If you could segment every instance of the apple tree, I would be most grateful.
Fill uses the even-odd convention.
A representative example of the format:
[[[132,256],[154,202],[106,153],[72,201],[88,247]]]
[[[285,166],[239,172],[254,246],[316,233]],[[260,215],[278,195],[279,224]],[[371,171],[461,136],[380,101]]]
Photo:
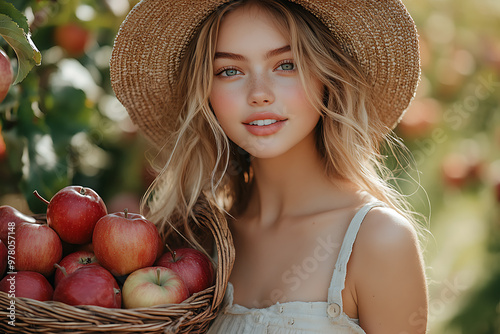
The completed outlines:
[[[500,333],[500,118],[500,6],[498,1],[482,0],[473,1],[461,0],[446,1],[406,0],[404,2],[415,21],[419,32],[422,75],[416,97],[396,131],[411,153],[398,156],[400,163],[397,185],[408,195],[415,210],[428,218],[426,225],[432,234],[425,234],[424,248],[429,279],[429,333],[459,333],[492,334]],[[411,319],[416,325],[422,322],[421,312]]]
[[[0,48],[10,63],[13,79],[5,85],[5,98],[0,101],[0,204],[11,204],[5,198],[16,196],[27,202],[27,209],[34,213],[44,213],[47,206],[32,194],[35,189],[48,200],[59,190],[68,185],[75,184],[86,186],[96,190],[108,203],[119,194],[129,194],[117,202],[128,201],[128,207],[137,205],[147,183],[150,179],[144,167],[144,144],[128,118],[125,110],[114,97],[109,80],[109,59],[114,37],[120,24],[133,4],[126,0],[107,1],[91,0],[0,0]],[[2,58],[0,53],[0,70],[10,66],[2,66]],[[0,73],[0,78],[8,77]],[[0,79],[0,96],[2,84]]]

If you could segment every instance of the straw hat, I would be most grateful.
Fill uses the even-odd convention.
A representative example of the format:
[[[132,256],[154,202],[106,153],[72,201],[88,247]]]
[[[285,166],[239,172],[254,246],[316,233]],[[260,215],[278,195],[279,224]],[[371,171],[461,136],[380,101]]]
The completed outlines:
[[[121,26],[115,41],[111,59],[111,82],[117,97],[126,108],[133,122],[137,124],[147,138],[157,145],[162,145],[175,126],[179,111],[178,104],[169,87],[175,87],[175,77],[182,57],[189,42],[199,26],[215,9],[232,0],[142,0],[131,11]],[[420,76],[419,51],[416,27],[408,12],[400,0],[289,0],[300,5],[318,17],[330,30],[345,52],[357,60],[371,82],[375,105],[384,123],[390,128],[394,128],[414,96]]]

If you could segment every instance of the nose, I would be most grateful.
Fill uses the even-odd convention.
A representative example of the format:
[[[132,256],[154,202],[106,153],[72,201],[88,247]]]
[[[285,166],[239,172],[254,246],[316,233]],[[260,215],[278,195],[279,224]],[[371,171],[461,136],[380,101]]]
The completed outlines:
[[[263,76],[260,76],[252,79],[249,85],[248,102],[251,106],[263,106],[268,105],[273,103],[275,98],[272,88],[272,86],[268,79]]]

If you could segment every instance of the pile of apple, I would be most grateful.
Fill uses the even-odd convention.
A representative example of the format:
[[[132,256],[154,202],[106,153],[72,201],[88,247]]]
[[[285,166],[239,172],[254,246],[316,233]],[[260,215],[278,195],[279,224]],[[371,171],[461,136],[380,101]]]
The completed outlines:
[[[94,190],[79,186],[68,186],[56,193],[49,202],[39,197],[47,203],[46,223],[21,213],[11,206],[0,206],[0,278],[0,289],[11,296],[31,298],[42,301],[54,300],[71,305],[93,305],[110,308],[126,308],[149,307],[154,305],[180,303],[190,296],[211,286],[214,279],[214,271],[211,259],[201,252],[192,248],[166,249],[156,226],[141,215],[126,211],[108,214],[104,202]]]

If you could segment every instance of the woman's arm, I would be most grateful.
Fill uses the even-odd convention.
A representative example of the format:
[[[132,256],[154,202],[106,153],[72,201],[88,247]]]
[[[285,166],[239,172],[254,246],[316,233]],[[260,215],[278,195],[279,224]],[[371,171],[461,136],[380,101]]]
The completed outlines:
[[[409,222],[393,210],[386,208],[374,208],[366,217],[360,229],[352,256],[352,277],[354,282],[357,299],[360,324],[367,334],[421,334],[426,333],[428,305],[427,291],[424,267],[416,232]]]

